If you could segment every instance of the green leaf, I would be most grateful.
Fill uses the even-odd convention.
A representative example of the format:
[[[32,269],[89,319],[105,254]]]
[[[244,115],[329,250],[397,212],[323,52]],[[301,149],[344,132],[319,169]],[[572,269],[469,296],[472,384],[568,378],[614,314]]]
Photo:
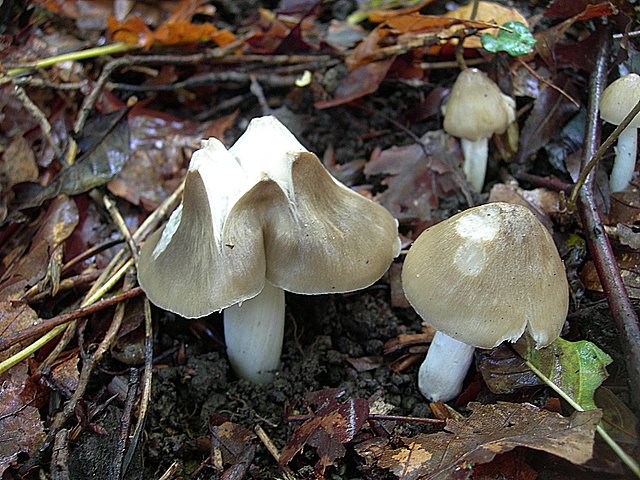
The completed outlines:
[[[523,55],[531,52],[536,42],[536,40],[526,26],[520,22],[506,22],[502,26],[510,31],[499,29],[497,37],[486,33],[481,36],[481,41],[483,46],[487,51],[494,52],[504,51],[513,56]]]
[[[539,350],[534,349],[531,341],[520,341],[513,346],[522,357],[530,362],[586,410],[595,409],[594,394],[596,390],[608,375],[605,367],[612,362],[611,357],[594,344],[585,340],[572,342],[559,338],[547,347]]]

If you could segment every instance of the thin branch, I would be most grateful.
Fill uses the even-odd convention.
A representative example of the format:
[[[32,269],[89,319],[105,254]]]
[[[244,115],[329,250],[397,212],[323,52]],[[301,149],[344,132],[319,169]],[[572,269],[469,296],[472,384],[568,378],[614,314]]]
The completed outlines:
[[[41,323],[34,325],[0,338],[0,351],[3,351],[19,343],[34,337],[42,335],[53,328],[90,315],[97,312],[105,309],[129,299],[143,294],[141,287],[136,287],[124,292],[99,301],[89,306],[83,307],[71,312],[58,315]]]
[[[43,136],[51,146],[57,158],[62,158],[62,152],[51,135],[52,128],[48,120],[45,115],[35,103],[30,98],[22,87],[18,85],[13,85],[13,94],[18,98],[27,111],[37,120],[40,125],[41,132]]]
[[[593,258],[594,264],[609,305],[613,322],[617,329],[625,359],[629,381],[631,402],[637,413],[640,412],[640,328],[637,315],[630,300],[620,273],[619,267],[604,227],[598,208],[594,193],[594,171],[585,174],[585,183],[579,191],[577,206],[585,234],[588,248]],[[607,64],[610,48],[610,34],[608,29],[599,26],[601,38],[601,42],[596,61],[596,68],[591,76],[585,142],[583,150],[582,169],[586,169],[590,159],[594,157],[599,139],[599,102],[606,83]]]
[[[577,198],[581,188],[585,183],[587,177],[613,143],[617,140],[619,136],[628,126],[640,112],[640,101],[638,101],[632,110],[627,114],[623,120],[600,146],[595,152],[584,168],[583,167],[578,179],[575,184],[567,203],[567,207],[570,211],[574,209]]]

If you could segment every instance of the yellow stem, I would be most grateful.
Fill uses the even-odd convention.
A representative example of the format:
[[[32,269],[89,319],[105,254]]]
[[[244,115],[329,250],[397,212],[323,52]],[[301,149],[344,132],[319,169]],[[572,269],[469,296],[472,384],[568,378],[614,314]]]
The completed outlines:
[[[12,69],[7,72],[7,75],[12,76],[18,75],[29,71],[33,69],[45,68],[62,62],[69,61],[81,60],[95,57],[120,53],[139,48],[139,46],[120,42],[111,44],[63,54],[50,57],[37,61],[31,65]]]

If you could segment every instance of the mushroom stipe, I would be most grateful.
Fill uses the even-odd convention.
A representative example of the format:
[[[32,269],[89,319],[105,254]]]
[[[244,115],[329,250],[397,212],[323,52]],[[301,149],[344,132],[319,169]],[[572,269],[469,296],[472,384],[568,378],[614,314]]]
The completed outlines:
[[[141,248],[138,277],[140,284],[154,304],[185,317],[193,318],[224,310],[225,335],[230,361],[239,376],[257,382],[270,382],[278,366],[284,329],[284,290],[304,294],[341,293],[365,288],[379,279],[399,252],[400,245],[397,233],[397,222],[385,208],[354,192],[333,178],[315,155],[307,151],[284,126],[273,117],[253,119],[242,137],[228,150],[216,139],[208,139],[192,158],[186,180],[182,205],[173,213],[164,230],[156,232]]]

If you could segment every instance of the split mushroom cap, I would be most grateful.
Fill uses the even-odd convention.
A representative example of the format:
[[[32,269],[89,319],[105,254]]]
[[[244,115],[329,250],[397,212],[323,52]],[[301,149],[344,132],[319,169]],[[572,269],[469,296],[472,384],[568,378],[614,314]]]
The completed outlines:
[[[621,77],[612,82],[604,91],[600,102],[601,116],[605,121],[618,126],[630,112],[638,101],[640,101],[640,75],[633,73]],[[629,126],[633,128],[640,128],[640,113],[634,117]]]
[[[259,295],[267,281],[277,287],[296,293],[311,294],[347,292],[367,287],[381,277],[399,251],[396,221],[386,209],[340,184],[327,171],[316,156],[305,149],[285,127],[271,116],[252,120],[246,132],[228,152],[215,138],[204,142],[202,149],[194,153],[186,179],[182,205],[173,214],[164,230],[156,232],[141,248],[138,275],[141,286],[155,305],[189,318],[201,317]],[[282,155],[283,144],[287,153]]]
[[[444,130],[453,136],[474,141],[484,138],[488,138],[496,133],[500,134],[505,132],[509,124],[515,120],[514,102],[512,98],[503,94],[496,84],[483,72],[474,68],[469,68],[460,72],[451,90],[447,104],[444,120]]]
[[[426,230],[414,243],[405,260],[402,275],[403,286],[407,299],[424,320],[438,330],[458,341],[480,348],[492,348],[506,340],[515,341],[527,330],[536,343],[538,348],[549,344],[559,335],[568,310],[568,286],[563,265],[552,238],[546,229],[526,207],[498,202],[468,209]]]

